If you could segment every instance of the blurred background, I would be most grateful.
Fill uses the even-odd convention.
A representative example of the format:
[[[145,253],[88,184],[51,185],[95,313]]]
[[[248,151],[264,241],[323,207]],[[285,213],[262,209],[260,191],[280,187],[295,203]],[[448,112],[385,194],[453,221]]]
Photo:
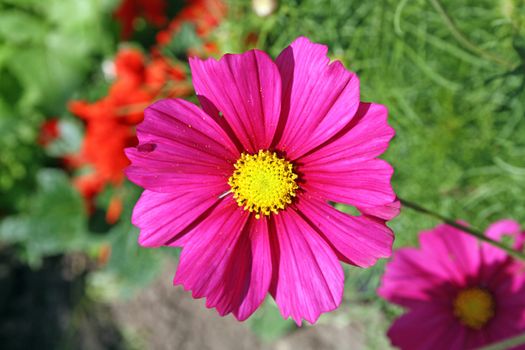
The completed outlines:
[[[180,97],[194,100],[187,55],[205,57],[240,52],[256,47],[275,56],[300,34],[329,46],[329,54],[360,76],[363,100],[385,104],[397,134],[384,158],[395,166],[394,187],[399,196],[483,229],[492,221],[506,217],[525,223],[525,0],[253,0],[0,0],[0,342],[2,349],[296,349],[389,349],[385,331],[401,310],[379,299],[375,292],[386,261],[366,270],[345,266],[346,284],[343,305],[336,311],[322,316],[317,325],[298,328],[289,320],[283,320],[271,299],[246,322],[240,323],[230,316],[223,318],[171,283],[179,251],[172,249],[143,249],[136,244],[138,232],[130,223],[131,210],[142,190],[124,179],[123,170],[128,164],[122,149],[136,144],[134,126],[141,121],[144,107],[162,97]],[[417,245],[417,233],[438,223],[408,209],[389,224],[396,233],[395,247]]]

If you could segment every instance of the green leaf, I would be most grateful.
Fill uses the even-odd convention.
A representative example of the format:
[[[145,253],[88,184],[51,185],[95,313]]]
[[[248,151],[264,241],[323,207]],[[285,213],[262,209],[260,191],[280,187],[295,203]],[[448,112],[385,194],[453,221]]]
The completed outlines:
[[[0,14],[0,39],[15,44],[21,44],[27,42],[40,42],[45,39],[45,34],[48,30],[45,22],[40,18],[25,12],[14,10],[3,10]]]
[[[134,206],[140,194],[140,190],[137,186],[127,183],[124,189],[123,201],[124,205],[122,216],[119,224],[113,227],[108,234],[108,242],[111,247],[111,256],[104,270],[95,273],[91,281],[91,292],[103,298],[127,298],[133,296],[138,289],[146,286],[152,282],[155,277],[159,275],[165,261],[166,255],[162,249],[145,248],[140,246],[137,241],[139,230],[131,224],[131,214]],[[170,251],[176,250],[171,247]]]
[[[69,1],[49,0],[45,6],[30,5],[14,5],[0,11],[0,71],[8,70],[21,85],[18,94],[22,94],[19,107],[29,111],[41,106],[46,114],[54,115],[62,113],[65,109],[67,100],[71,98],[72,93],[84,82],[87,74],[96,69],[95,59],[103,54],[109,54],[113,49],[111,45],[112,37],[105,32],[104,19],[109,17],[110,5],[109,1],[82,1],[76,0]]]
[[[81,122],[77,120],[73,119],[61,119],[58,125],[59,133],[59,137],[54,141],[46,148],[46,152],[51,156],[58,157],[64,156],[70,154],[75,154],[79,152],[81,146],[81,142],[83,137],[83,132]]]
[[[167,46],[167,49],[172,51],[176,56],[185,55],[189,48],[198,47],[202,46],[202,42],[196,32],[195,26],[190,23],[184,23],[181,27],[179,32],[173,36],[170,42]]]
[[[37,264],[42,256],[56,254],[69,250],[82,248],[86,239],[85,228],[86,219],[84,205],[82,198],[72,187],[65,173],[55,169],[42,169],[37,176],[37,190],[26,213],[7,218],[0,223],[0,240],[11,242],[23,243],[29,261]]]

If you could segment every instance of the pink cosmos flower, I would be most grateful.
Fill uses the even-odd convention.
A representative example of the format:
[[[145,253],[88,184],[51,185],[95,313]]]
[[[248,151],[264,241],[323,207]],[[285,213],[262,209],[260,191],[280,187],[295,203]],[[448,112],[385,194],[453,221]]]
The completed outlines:
[[[399,207],[390,183],[393,168],[386,162],[375,158],[386,150],[395,131],[387,125],[387,108],[377,104],[360,102],[358,77],[337,61],[330,63],[326,47],[302,37],[297,39],[273,61],[266,53],[255,49],[242,54],[226,54],[221,60],[190,58],[193,81],[202,109],[184,100],[172,99],[159,101],[146,109],[144,122],[137,129],[139,145],[126,151],[132,165],[126,170],[129,179],[146,189],[135,207],[132,220],[140,229],[139,243],[146,247],[178,246],[183,248],[174,282],[193,292],[195,298],[207,297],[207,307],[216,307],[221,316],[232,312],[238,320],[244,320],[256,310],[269,291],[274,298],[284,317],[291,317],[300,325],[303,318],[313,324],[322,312],[334,310],[341,302],[344,278],[340,261],[363,267],[371,266],[378,258],[390,256],[393,234],[384,222],[397,214]],[[351,216],[334,209],[327,201],[343,203],[357,207],[363,215]]]
[[[516,335],[525,331],[525,285],[524,266],[510,257],[502,250],[487,243],[480,244],[475,238],[447,225],[441,225],[430,231],[420,234],[421,249],[411,248],[403,248],[395,251],[392,261],[388,263],[378,292],[384,298],[408,309],[408,312],[396,320],[388,332],[392,344],[403,349],[472,349]],[[505,234],[515,235],[514,249],[522,249],[525,232],[520,232],[519,224],[509,220],[502,220],[491,225],[486,232],[487,236],[498,240]]]

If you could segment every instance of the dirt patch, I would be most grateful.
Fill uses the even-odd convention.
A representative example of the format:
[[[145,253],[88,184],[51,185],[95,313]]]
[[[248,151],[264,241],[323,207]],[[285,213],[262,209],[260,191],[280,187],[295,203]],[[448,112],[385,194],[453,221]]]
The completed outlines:
[[[271,349],[280,350],[290,350],[294,349],[309,350],[326,349],[330,350],[349,349],[364,349],[364,340],[360,332],[347,326],[339,327],[321,324],[313,327],[303,327],[272,343],[264,343],[251,331],[246,323],[236,321],[232,316],[220,317],[214,309],[207,309],[204,304],[204,299],[197,300],[191,299],[191,293],[183,290],[181,286],[173,287],[172,282],[173,274],[176,268],[174,264],[170,264],[154,283],[149,287],[143,290],[134,298],[130,300],[113,304],[112,308],[117,322],[127,335],[132,334],[132,338],[137,342],[137,348],[157,350],[171,349],[190,350],[233,350],[240,349],[267,350]]]
[[[128,301],[113,304],[112,308],[117,321],[127,334],[133,333],[133,338],[139,343],[137,347],[157,350],[168,349],[200,350],[261,349],[261,345],[257,338],[248,328],[246,324],[238,322],[232,316],[220,317],[215,310],[210,310],[205,307],[203,299],[199,300],[192,299],[190,293],[185,291],[180,287],[173,287],[172,282],[175,265],[171,263],[153,284],[139,293],[136,297]]]

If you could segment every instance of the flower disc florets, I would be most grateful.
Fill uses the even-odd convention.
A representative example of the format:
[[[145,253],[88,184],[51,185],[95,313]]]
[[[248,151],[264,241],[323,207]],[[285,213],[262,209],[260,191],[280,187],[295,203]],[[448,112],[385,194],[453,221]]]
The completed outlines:
[[[495,305],[494,304],[494,300],[491,294],[486,290],[479,288],[468,288],[459,292],[454,301],[454,315],[466,326],[473,329],[480,329],[485,326],[488,321],[493,318]]]
[[[244,207],[245,210],[256,213],[256,218],[260,218],[261,214],[269,216],[272,212],[276,214],[292,202],[293,197],[295,197],[298,186],[296,182],[297,176],[293,170],[293,164],[280,157],[274,152],[260,150],[257,154],[249,154],[243,153],[234,166],[235,170],[228,182],[234,197],[239,206]]]

